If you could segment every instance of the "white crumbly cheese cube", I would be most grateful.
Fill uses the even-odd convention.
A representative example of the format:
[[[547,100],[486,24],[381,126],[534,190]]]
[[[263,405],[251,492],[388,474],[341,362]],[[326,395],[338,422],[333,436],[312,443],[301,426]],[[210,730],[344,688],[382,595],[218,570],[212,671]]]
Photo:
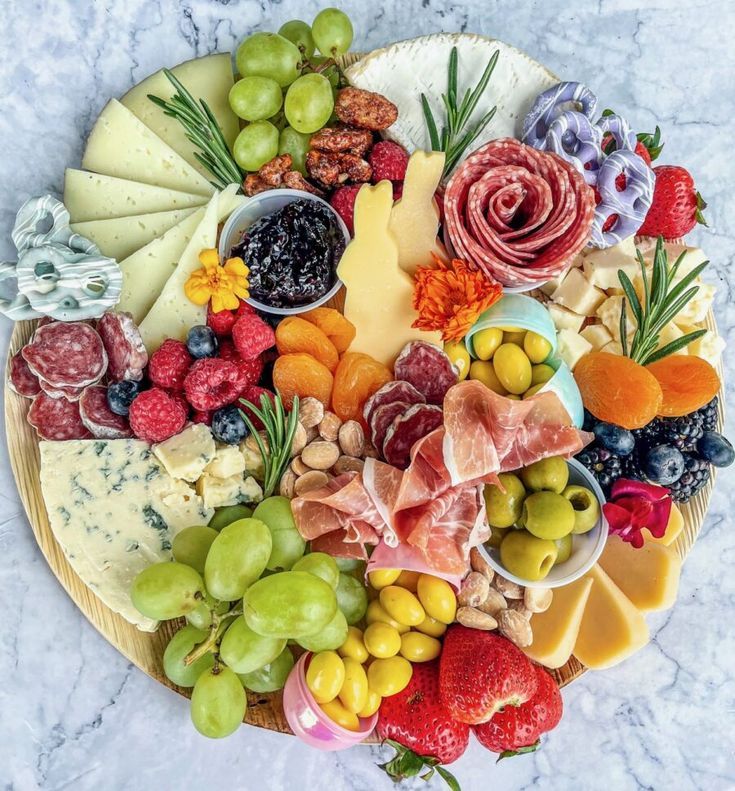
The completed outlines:
[[[695,284],[700,288],[695,295],[684,307],[677,315],[674,320],[678,325],[700,323],[704,321],[708,312],[711,308],[717,288],[713,285],[699,281]]]
[[[259,502],[262,498],[262,489],[254,478],[250,477],[245,478],[241,475],[236,475],[226,478],[219,478],[204,474],[197,483],[197,491],[206,506],[214,508],[245,503]]]
[[[611,341],[599,350],[599,351],[611,354],[622,356],[623,352],[622,346],[619,342],[615,341]]]
[[[725,340],[720,336],[709,329],[705,335],[689,344],[687,348],[690,354],[700,357],[708,361],[711,365],[716,366],[726,346]],[[697,327],[690,327],[685,331],[694,331]]]
[[[196,482],[216,456],[216,446],[210,428],[204,424],[191,424],[178,434],[154,446],[153,452],[171,476],[185,481]]]
[[[569,329],[575,332],[579,332],[585,319],[585,316],[580,315],[560,305],[549,303],[546,306],[557,331],[564,329]]]
[[[593,316],[598,307],[606,298],[604,292],[592,285],[580,270],[575,268],[569,271],[563,281],[551,296],[551,300],[583,316]]]
[[[662,329],[659,335],[659,340],[656,348],[660,349],[681,337],[686,333],[675,323],[671,322]],[[687,355],[688,351],[687,346],[675,353],[681,355]]]
[[[242,443],[239,447],[245,461],[245,473],[260,481],[264,480],[264,468],[262,456],[260,452],[257,448],[253,448],[246,443]]]
[[[596,314],[610,333],[615,341],[620,342],[620,321],[621,311],[624,300],[623,296],[616,295],[607,298],[597,309]],[[628,306],[626,309],[626,324],[628,340],[632,340],[637,324],[631,310]]]
[[[204,473],[211,476],[219,478],[228,478],[237,475],[241,475],[245,472],[246,466],[245,458],[239,448],[235,446],[227,445],[217,449],[214,457],[210,463],[204,468]]]
[[[593,350],[598,351],[608,343],[612,341],[613,337],[607,328],[602,324],[590,324],[578,333],[591,344]]]
[[[563,275],[554,278],[539,286],[538,289],[540,291],[544,294],[549,297],[554,293],[561,283],[563,279]]]
[[[593,347],[587,340],[578,333],[567,329],[563,329],[557,334],[558,344],[557,355],[573,370],[580,359],[587,354],[592,351]]]
[[[606,290],[619,287],[618,271],[623,270],[633,282],[640,268],[636,258],[633,236],[625,240],[608,248],[593,250],[585,256],[583,266],[584,273],[591,284],[601,289]]]

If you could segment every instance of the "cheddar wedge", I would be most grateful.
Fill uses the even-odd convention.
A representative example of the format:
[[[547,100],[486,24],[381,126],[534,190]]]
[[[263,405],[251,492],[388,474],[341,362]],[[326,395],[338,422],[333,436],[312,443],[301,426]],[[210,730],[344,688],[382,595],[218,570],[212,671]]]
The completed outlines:
[[[660,539],[653,536],[647,531],[643,534],[647,543],[659,543],[670,547],[677,539],[681,533],[684,527],[684,520],[680,508],[674,503],[672,503],[671,510],[665,533]]]

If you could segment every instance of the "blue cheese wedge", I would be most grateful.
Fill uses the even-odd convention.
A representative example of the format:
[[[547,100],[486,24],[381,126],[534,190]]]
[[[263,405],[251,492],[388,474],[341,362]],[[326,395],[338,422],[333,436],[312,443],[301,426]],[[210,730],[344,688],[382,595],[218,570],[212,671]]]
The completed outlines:
[[[186,482],[171,478],[159,463],[147,443],[133,439],[39,442],[41,461],[40,480],[50,525],[58,543],[76,573],[104,604],[143,631],[154,631],[158,623],[139,614],[130,599],[129,590],[134,577],[149,564],[172,559],[171,548],[174,535],[187,526],[209,523],[213,512]]]
[[[253,504],[261,501],[263,497],[263,492],[260,486],[253,477],[243,477],[242,473],[225,478],[220,478],[205,474],[197,481],[196,490],[207,507],[216,508],[241,504]]]

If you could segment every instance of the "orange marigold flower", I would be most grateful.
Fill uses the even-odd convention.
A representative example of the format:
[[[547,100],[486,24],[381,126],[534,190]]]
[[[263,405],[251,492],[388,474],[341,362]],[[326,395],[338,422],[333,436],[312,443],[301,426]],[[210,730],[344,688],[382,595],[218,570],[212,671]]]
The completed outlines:
[[[240,300],[249,298],[248,283],[249,269],[241,258],[231,258],[226,260],[224,265],[220,265],[217,251],[213,249],[205,249],[200,252],[199,257],[201,268],[192,272],[185,284],[184,290],[187,297],[197,305],[204,305],[211,301],[212,312],[219,312],[226,309],[233,310],[239,306]]]
[[[502,297],[502,286],[479,271],[471,269],[467,263],[458,258],[446,263],[434,254],[436,268],[420,267],[415,274],[413,305],[419,316],[412,324],[414,328],[427,331],[441,331],[443,341],[457,341],[463,338],[482,312]]]

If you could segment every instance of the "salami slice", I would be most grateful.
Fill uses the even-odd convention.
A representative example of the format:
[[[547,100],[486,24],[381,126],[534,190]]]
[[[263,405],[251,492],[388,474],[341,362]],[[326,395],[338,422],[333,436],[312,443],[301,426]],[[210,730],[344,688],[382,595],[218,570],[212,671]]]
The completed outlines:
[[[82,322],[53,322],[37,329],[31,342],[23,348],[22,354],[33,372],[53,388],[69,387],[82,388],[100,381],[107,368],[107,356],[101,338],[94,328]]]
[[[446,393],[459,379],[456,371],[445,352],[437,346],[423,341],[414,341],[407,344],[399,354],[394,366],[394,376],[409,383],[422,394],[429,404],[441,405]]]
[[[425,403],[426,399],[416,388],[407,381],[395,380],[384,385],[373,394],[366,402],[363,409],[363,414],[366,422],[370,425],[372,417],[372,413],[379,407],[398,401],[404,402],[409,405],[420,403]]]
[[[109,407],[107,399],[107,387],[100,385],[93,385],[84,389],[79,402],[79,411],[82,422],[95,438],[106,439],[117,439],[131,437],[132,433],[127,419],[112,412]]]
[[[51,398],[64,398],[70,401],[79,401],[84,388],[69,387],[67,386],[54,387],[49,384],[43,379],[39,379],[40,390]]]
[[[109,361],[107,374],[110,380],[115,381],[129,380],[140,381],[143,377],[143,371],[148,362],[148,356],[141,336],[137,326],[129,313],[117,312],[107,312],[99,320],[97,324],[97,330],[102,340]]]
[[[377,448],[382,449],[386,434],[395,419],[403,415],[413,404],[402,401],[395,401],[376,407],[372,412],[370,422],[372,445]]]
[[[64,398],[53,398],[42,392],[34,400],[29,409],[27,416],[29,424],[33,426],[42,439],[62,441],[93,438],[82,422],[80,415],[78,402],[71,402]]]
[[[405,414],[395,419],[388,429],[383,446],[383,455],[388,463],[401,469],[408,467],[411,449],[416,442],[442,425],[443,419],[443,413],[440,407],[428,404],[417,404],[409,408]]]
[[[8,386],[16,393],[21,396],[29,398],[33,398],[41,392],[41,388],[38,377],[31,371],[20,350],[10,359]]]

